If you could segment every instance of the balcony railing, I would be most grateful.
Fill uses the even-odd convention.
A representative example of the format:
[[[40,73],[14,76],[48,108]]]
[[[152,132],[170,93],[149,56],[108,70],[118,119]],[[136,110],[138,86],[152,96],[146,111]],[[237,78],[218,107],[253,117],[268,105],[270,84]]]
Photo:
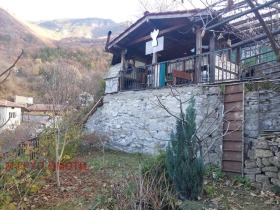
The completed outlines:
[[[120,71],[120,91],[130,90],[145,89],[158,88],[170,85],[174,86],[183,84],[212,83],[250,79],[254,77],[267,77],[268,74],[279,71],[279,63],[277,63],[274,54],[271,50],[260,50],[256,53],[256,47],[247,47],[245,48],[239,48],[234,50],[230,49],[226,49],[177,59],[139,67],[133,67]],[[267,70],[271,68],[271,72]]]

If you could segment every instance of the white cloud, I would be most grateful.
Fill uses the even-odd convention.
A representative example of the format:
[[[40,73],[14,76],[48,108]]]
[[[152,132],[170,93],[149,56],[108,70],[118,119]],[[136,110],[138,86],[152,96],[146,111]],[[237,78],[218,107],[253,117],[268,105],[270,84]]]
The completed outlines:
[[[106,18],[111,19],[117,22],[121,22],[127,20],[135,20],[136,16],[139,17],[140,6],[139,5],[138,0],[0,0],[0,6],[7,10],[12,14],[21,18],[25,20],[29,20],[33,21],[40,20],[59,19],[64,18],[78,18],[93,17]],[[186,1],[181,9],[187,8],[192,9],[194,8]],[[200,0],[196,0],[195,3],[197,6],[202,5]],[[173,0],[169,0],[172,4]]]

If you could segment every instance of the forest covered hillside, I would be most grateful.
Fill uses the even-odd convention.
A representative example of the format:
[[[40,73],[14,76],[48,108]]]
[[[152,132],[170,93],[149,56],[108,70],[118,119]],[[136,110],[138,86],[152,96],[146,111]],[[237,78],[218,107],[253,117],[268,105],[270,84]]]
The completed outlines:
[[[104,52],[106,38],[77,37],[77,30],[73,30],[68,33],[68,37],[63,39],[58,40],[47,38],[43,34],[44,29],[40,32],[36,29],[23,21],[17,19],[4,10],[0,8],[0,25],[1,29],[0,34],[0,73],[13,64],[18,55],[24,50],[24,54],[16,65],[7,81],[0,86],[0,98],[11,100],[15,95],[21,95],[30,97],[34,97],[35,102],[44,102],[44,96],[41,91],[40,82],[45,73],[59,67],[66,75],[68,70],[71,69],[78,73],[80,82],[84,87],[77,87],[82,92],[88,92],[93,94],[99,89],[101,80],[108,68],[111,59],[111,55]],[[105,20],[95,24],[84,24],[93,31],[100,26],[105,26],[104,33],[110,26],[111,20]],[[79,24],[79,22],[72,21],[71,24]]]

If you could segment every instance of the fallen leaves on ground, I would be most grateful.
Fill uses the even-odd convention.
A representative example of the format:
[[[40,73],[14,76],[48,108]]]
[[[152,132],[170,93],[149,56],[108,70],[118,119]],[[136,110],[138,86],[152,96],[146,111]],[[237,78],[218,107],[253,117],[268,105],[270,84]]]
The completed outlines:
[[[108,203],[113,202],[113,198],[109,196],[112,191],[112,186],[119,184],[116,180],[120,180],[130,175],[129,169],[137,169],[138,159],[129,157],[131,154],[122,153],[116,156],[108,154],[103,157],[101,153],[97,153],[94,155],[80,155],[75,157],[73,161],[88,162],[88,169],[84,171],[61,171],[61,186],[57,188],[55,173],[52,177],[41,191],[35,194],[30,195],[25,198],[28,209],[73,209],[77,210],[84,209],[94,209],[97,204],[103,202]],[[243,184],[239,184],[230,180],[226,179],[220,182],[213,182],[207,179],[205,183],[213,185],[217,190],[216,194],[217,196],[211,199],[204,196],[198,202],[203,203],[205,207],[204,209],[213,210],[225,209],[238,210],[280,210],[280,197],[271,192],[269,192],[246,188]],[[107,197],[102,195],[108,195]],[[110,157],[110,159],[105,159]]]

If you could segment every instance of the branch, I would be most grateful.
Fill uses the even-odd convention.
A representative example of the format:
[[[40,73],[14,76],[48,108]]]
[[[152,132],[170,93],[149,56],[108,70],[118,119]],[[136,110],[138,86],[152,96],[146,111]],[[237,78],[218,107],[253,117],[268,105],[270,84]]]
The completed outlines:
[[[265,32],[270,42],[272,48],[274,52],[277,57],[277,59],[280,63],[280,57],[279,46],[275,40],[271,32],[268,28],[263,19],[258,10],[255,10],[254,13],[256,17],[259,21]],[[255,7],[255,6],[251,0],[246,0],[246,1],[251,8],[254,9]]]
[[[7,122],[4,122],[1,126],[0,124],[0,128],[2,128],[9,122],[10,118],[10,117],[5,121]]]
[[[208,136],[213,134],[214,132],[218,130],[221,125],[224,124],[224,120],[223,120],[226,114],[235,108],[237,107],[235,106],[225,112],[224,111],[224,105],[223,107],[222,115],[220,118],[217,114],[217,116],[214,120],[212,124],[213,126],[214,124],[214,122],[219,119],[222,119],[221,122],[219,122],[215,129],[210,132],[206,137],[202,138],[201,142],[202,141],[204,141]],[[239,129],[241,127],[239,126],[236,130],[229,132],[228,131],[230,123],[231,122],[227,121],[225,122],[229,122],[226,130],[221,136],[222,137],[226,135]],[[202,136],[202,137],[207,134],[208,130],[209,131],[211,127],[211,125],[205,132]],[[234,120],[233,122],[235,122]]]
[[[155,137],[152,133],[145,125],[145,124],[140,128],[142,128],[154,139],[159,141],[170,142],[170,139],[163,139]]]
[[[15,66],[18,61],[19,61],[22,56],[24,52],[24,50],[22,50],[22,51],[15,61],[10,67],[5,70],[0,74],[0,78],[7,73],[9,74],[1,81],[0,80],[0,84],[4,82],[10,75],[11,71]]]
[[[183,120],[177,116],[170,111],[165,105],[164,106],[157,95],[156,97],[158,101],[158,104],[157,104],[153,102],[151,103],[153,103],[157,106],[163,109],[169,114],[178,120]]]
[[[215,138],[214,139],[211,143],[209,147],[206,150],[203,155],[204,157],[207,154],[214,144],[218,138],[225,136],[238,130],[239,130],[239,129],[242,125],[242,124],[235,129],[236,130],[229,131],[230,122],[229,121],[225,121],[227,122],[227,128],[225,132],[222,132],[222,135],[220,135]],[[225,112],[224,111],[224,107],[223,105],[223,109],[221,118],[224,119],[225,115],[236,107],[236,106],[233,107]],[[217,130],[218,130],[221,125],[224,124],[224,120],[222,120],[217,126],[209,135],[211,135]],[[219,118],[215,118],[215,119],[213,123],[214,125],[214,123],[217,119]],[[204,141],[207,137],[205,137],[205,138],[200,141]],[[234,120],[233,122],[235,122]]]
[[[222,137],[229,134],[234,132],[238,130],[242,125],[239,126],[239,127],[232,131],[228,132],[229,124],[226,132],[227,133],[220,135],[222,136],[217,136],[206,150],[203,154],[204,157],[209,151],[212,147],[218,138]]]

